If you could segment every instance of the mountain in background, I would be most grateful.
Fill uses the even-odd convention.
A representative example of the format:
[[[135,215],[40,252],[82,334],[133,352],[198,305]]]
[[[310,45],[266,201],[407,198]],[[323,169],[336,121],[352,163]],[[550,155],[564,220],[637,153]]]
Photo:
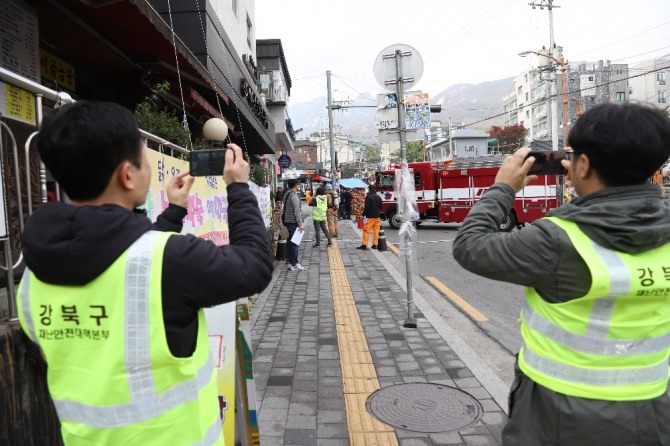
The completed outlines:
[[[443,126],[448,126],[450,118],[454,127],[465,124],[468,128],[486,131],[493,125],[503,125],[505,118],[502,98],[514,90],[514,77],[475,84],[456,84],[436,94],[432,94],[430,100],[431,104],[442,104],[442,113],[432,114],[432,122],[440,121]],[[354,139],[371,144],[377,141],[378,131],[374,125],[376,99],[358,99],[353,101],[350,108],[333,111],[334,124],[340,127],[343,133],[350,135]],[[303,129],[297,136],[298,140],[307,138],[310,133],[317,131],[328,131],[328,114],[326,98],[316,98],[308,102],[292,104],[288,110],[294,129]],[[501,115],[491,119],[483,120],[496,115]]]

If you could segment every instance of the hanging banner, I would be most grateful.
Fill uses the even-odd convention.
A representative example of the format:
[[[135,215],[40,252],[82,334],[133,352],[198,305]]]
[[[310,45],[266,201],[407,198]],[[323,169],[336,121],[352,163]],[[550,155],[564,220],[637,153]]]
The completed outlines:
[[[224,437],[227,445],[235,445],[235,396],[236,376],[235,372],[236,350],[236,303],[232,302],[205,309],[205,316],[208,328],[211,352],[218,372],[217,385]],[[227,197],[226,188],[222,176],[216,177],[196,177],[189,196],[188,213],[184,219],[183,233],[189,233],[212,242],[218,246],[229,244],[229,234],[227,220]],[[151,150],[148,155],[152,170],[151,184],[146,203],[147,215],[153,222],[169,204],[165,190],[166,186],[174,175],[188,168],[188,162]]]

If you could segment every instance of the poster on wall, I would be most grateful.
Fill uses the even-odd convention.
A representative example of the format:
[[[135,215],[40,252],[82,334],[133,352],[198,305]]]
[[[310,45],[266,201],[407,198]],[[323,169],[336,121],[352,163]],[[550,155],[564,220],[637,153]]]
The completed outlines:
[[[271,190],[269,186],[261,187],[256,184],[252,182],[249,182],[249,187],[252,193],[256,196],[261,214],[265,225],[266,229],[269,228],[271,221],[271,202],[270,198],[271,194]]]
[[[204,309],[208,328],[211,352],[218,372],[217,385],[219,396],[219,405],[226,444],[233,445],[235,436],[235,421],[234,417],[235,397],[236,325],[237,311],[235,302]],[[227,220],[227,209],[228,205],[225,184],[222,177],[196,177],[189,196],[188,213],[184,219],[183,233],[189,233],[212,242],[219,246],[230,243]],[[150,150],[148,155],[152,170],[151,184],[145,207],[149,218],[154,221],[169,204],[165,189],[172,177],[183,170],[188,169],[188,162],[181,160]]]

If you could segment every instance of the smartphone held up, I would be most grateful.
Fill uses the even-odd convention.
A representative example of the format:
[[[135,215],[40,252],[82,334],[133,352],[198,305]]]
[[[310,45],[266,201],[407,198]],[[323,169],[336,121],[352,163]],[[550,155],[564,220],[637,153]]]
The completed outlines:
[[[222,176],[225,163],[225,156],[227,149],[215,149],[213,150],[204,150],[194,151],[190,153],[189,165],[190,175],[195,176]]]
[[[566,172],[561,163],[562,159],[566,159],[566,154],[565,150],[558,150],[556,151],[532,151],[525,157],[527,158],[532,156],[535,160],[528,173],[528,175],[564,175]]]

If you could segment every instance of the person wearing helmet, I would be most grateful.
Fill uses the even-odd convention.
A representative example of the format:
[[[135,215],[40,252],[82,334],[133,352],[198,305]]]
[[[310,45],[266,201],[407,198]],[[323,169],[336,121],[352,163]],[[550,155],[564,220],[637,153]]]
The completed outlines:
[[[325,189],[326,196],[328,197],[327,224],[329,232],[331,237],[338,237],[338,229],[337,208],[335,204],[335,197],[333,191],[333,186],[330,184],[326,184]]]

